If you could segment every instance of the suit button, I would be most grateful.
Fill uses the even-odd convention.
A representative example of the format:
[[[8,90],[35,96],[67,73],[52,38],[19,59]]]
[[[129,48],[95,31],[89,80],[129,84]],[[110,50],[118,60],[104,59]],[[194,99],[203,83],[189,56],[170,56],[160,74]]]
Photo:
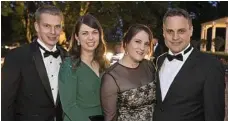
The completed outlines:
[[[161,110],[159,111],[164,112],[164,109],[162,108],[159,109]]]

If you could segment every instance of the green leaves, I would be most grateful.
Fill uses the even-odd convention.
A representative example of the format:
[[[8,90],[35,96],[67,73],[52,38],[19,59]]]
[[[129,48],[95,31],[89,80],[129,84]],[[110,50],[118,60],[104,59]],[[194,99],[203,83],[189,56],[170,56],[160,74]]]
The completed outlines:
[[[7,16],[13,13],[13,11],[11,7],[10,6],[11,2],[7,1],[2,1],[1,4],[1,15],[6,16]]]
[[[35,32],[32,26],[33,26],[34,18],[33,20],[35,10],[39,7],[44,4],[48,4],[55,5],[63,11],[64,19],[64,30],[66,34],[67,38],[69,38],[73,29],[75,23],[79,16],[83,15],[87,13],[90,13],[96,17],[100,22],[106,34],[110,40],[120,40],[123,34],[131,24],[139,23],[148,25],[151,29],[156,31],[153,33],[161,33],[162,17],[168,6],[168,2],[156,2],[152,1],[148,2],[142,1],[130,1],[126,2],[120,1],[115,2],[113,1],[90,1],[92,2],[84,1],[54,1],[50,2],[42,1],[43,2],[35,1],[24,2],[22,1],[13,1],[11,2],[3,1],[1,5],[2,9],[2,16],[11,16],[13,20],[9,20],[12,22],[12,29],[15,36],[17,39],[17,36],[24,34],[25,37],[30,35],[25,35],[26,33],[28,34],[35,35]],[[31,25],[29,30],[27,29],[28,25]],[[22,31],[23,33],[19,32],[18,30]],[[27,22],[31,22],[30,24]]]

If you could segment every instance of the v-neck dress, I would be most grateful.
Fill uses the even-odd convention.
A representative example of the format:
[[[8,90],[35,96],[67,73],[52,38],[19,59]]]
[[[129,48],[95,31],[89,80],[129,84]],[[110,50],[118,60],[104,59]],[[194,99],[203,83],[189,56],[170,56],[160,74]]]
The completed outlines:
[[[102,112],[100,102],[100,86],[101,80],[91,68],[87,65],[81,61],[79,65],[74,70],[72,67],[72,61],[70,58],[66,58],[61,67],[59,74],[59,89],[61,102],[63,110],[63,117],[64,121],[87,121],[89,120],[88,116],[98,115],[102,115]]]

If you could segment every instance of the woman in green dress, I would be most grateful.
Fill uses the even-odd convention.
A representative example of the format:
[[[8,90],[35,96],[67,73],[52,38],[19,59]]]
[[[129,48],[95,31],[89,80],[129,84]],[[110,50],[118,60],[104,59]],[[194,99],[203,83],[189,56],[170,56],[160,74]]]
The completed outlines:
[[[71,46],[69,52],[71,57],[67,57],[61,66],[59,77],[59,89],[61,102],[63,110],[63,117],[64,121],[88,121],[90,116],[98,115],[102,115],[102,112],[100,102],[100,92],[101,74],[108,65],[108,60],[107,62],[104,56],[106,47],[103,37],[103,31],[101,26],[99,22],[96,18],[89,14],[88,14],[79,18],[75,25],[71,40]]]

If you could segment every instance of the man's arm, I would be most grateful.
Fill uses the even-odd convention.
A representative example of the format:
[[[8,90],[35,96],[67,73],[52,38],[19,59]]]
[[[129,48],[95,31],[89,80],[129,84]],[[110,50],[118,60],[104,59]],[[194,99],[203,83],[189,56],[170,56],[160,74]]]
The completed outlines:
[[[6,58],[5,59],[2,69],[2,73],[1,90],[1,104],[2,108],[1,113],[2,117],[2,121],[15,121],[15,101],[20,80],[20,72],[19,63],[15,61],[17,61],[17,55],[14,50],[14,52],[10,52]]]
[[[207,73],[207,77],[205,81],[204,88],[204,107],[205,121],[224,121],[225,109],[225,72],[224,68],[222,64],[216,61],[212,64],[207,66],[211,67],[210,68],[209,73]]]

